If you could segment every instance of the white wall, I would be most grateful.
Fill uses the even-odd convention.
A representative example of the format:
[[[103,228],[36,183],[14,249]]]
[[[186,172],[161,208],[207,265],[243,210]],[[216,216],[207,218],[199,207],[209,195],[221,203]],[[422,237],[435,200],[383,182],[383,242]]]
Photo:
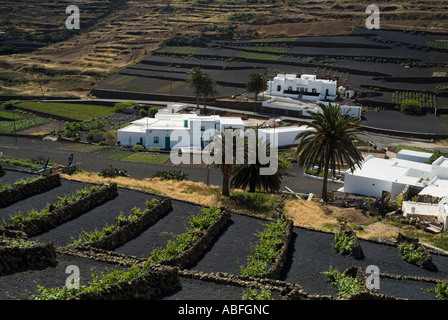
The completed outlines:
[[[271,137],[274,138],[274,133],[276,137],[277,146],[281,147],[284,146],[297,145],[300,141],[294,141],[295,138],[299,133],[308,130],[305,125],[300,127],[294,128],[289,127],[271,128],[259,129],[259,137],[265,137],[267,141],[271,141]]]
[[[383,191],[388,191],[389,193],[392,188],[392,183],[387,181],[376,179],[346,174],[344,181],[344,192],[361,195],[373,197],[377,197],[377,198],[382,196]]]

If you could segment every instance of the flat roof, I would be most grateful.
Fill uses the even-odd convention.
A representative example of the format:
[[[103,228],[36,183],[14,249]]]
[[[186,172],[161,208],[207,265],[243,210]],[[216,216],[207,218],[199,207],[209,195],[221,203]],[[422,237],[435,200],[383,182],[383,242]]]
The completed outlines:
[[[429,195],[435,197],[441,198],[448,197],[448,184],[445,186],[435,186],[433,185],[425,187],[424,189],[419,192],[419,195]]]
[[[288,126],[284,127],[268,128],[261,128],[257,130],[262,131],[264,131],[269,132],[269,131],[281,133],[284,132],[296,132],[300,131],[311,130],[311,128],[305,125],[301,126]]]
[[[431,165],[400,159],[383,159],[372,156],[368,156],[362,164],[361,168],[356,168],[353,173],[348,169],[345,174],[360,176],[375,179],[413,185],[423,185],[423,180],[420,178],[428,178],[424,176],[429,176],[432,170],[432,166]]]
[[[432,153],[417,151],[406,149],[401,149],[397,154],[397,155],[402,154],[407,155],[411,155],[417,157],[428,158],[428,159],[433,155]]]

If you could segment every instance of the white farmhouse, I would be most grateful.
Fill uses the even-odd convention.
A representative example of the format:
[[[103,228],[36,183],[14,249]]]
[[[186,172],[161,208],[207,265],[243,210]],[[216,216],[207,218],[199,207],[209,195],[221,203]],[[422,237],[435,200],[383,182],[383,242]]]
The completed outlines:
[[[356,167],[354,171],[347,170],[345,173],[344,186],[341,191],[361,195],[375,197],[381,197],[384,192],[389,192],[392,199],[396,198],[402,191],[407,186],[424,193],[427,188],[431,187],[433,193],[439,190],[439,196],[444,195],[448,190],[445,186],[448,186],[448,159],[442,156],[431,164],[407,160],[398,158],[392,159],[381,159],[370,155],[363,160],[361,167]]]
[[[319,79],[314,75],[304,74],[299,77],[295,74],[278,74],[272,81],[268,81],[268,86],[266,94],[272,96],[279,96],[295,98],[301,100],[315,101],[320,100],[327,100],[334,101],[338,95],[337,88],[337,81],[333,80]]]
[[[222,132],[227,128],[239,129],[244,130],[244,124],[241,118],[235,117],[205,116],[201,116],[195,113],[187,113],[183,114],[164,112],[160,112],[155,115],[155,118],[143,118],[132,122],[132,124],[117,131],[117,140],[121,145],[132,146],[139,144],[147,148],[155,147],[166,150],[182,148],[199,149],[203,149],[212,139],[211,129],[215,129]]]

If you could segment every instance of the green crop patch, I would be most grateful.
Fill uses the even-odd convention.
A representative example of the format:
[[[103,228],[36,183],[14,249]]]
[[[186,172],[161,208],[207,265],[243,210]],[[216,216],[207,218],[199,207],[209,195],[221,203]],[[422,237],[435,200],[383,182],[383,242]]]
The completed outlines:
[[[0,121],[0,133],[10,133],[19,132],[29,128],[40,126],[49,123],[49,120],[41,118],[31,118],[27,119],[23,119],[15,121]]]
[[[19,107],[27,109],[31,111],[41,112],[53,115],[67,117],[76,120],[80,120],[82,121],[105,117],[114,114],[113,108],[104,106],[90,105],[78,104],[56,103],[27,102],[26,102],[16,105]]]
[[[140,153],[133,153],[127,156],[122,157],[120,160],[134,162],[142,163],[157,164],[164,164],[170,158],[170,154],[164,155],[166,154],[158,154],[146,153],[142,152]]]

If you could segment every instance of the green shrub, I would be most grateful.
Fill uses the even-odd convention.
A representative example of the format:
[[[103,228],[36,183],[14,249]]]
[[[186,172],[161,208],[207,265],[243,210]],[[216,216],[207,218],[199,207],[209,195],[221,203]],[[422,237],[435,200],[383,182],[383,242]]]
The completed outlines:
[[[142,117],[147,117],[148,115],[148,111],[147,111],[144,109],[140,109],[139,112],[139,116]]]
[[[427,289],[426,291],[428,292],[435,293],[437,298],[441,300],[448,300],[448,281],[444,280],[439,280],[441,281],[438,281],[435,287],[431,289]]]
[[[120,176],[124,177],[128,177],[129,176],[126,170],[122,169],[119,169],[111,166],[108,168],[100,170],[102,171],[98,174],[103,177],[114,178]]]
[[[145,150],[145,147],[143,145],[138,144],[136,145],[135,145],[131,148],[135,151],[140,151]]]
[[[149,108],[148,112],[148,116],[152,118],[156,117],[155,116],[155,114],[157,114],[159,110],[160,109],[156,107],[153,107]]]
[[[98,291],[107,287],[124,281],[128,282],[148,272],[150,268],[150,264],[146,264],[142,267],[133,266],[126,270],[119,270],[121,269],[114,270],[105,274],[104,273],[98,274],[94,273],[92,276],[92,280],[89,285],[81,286],[77,289],[75,288],[69,289],[65,286],[58,288],[54,288],[48,289],[42,286],[38,286],[38,293],[30,298],[36,300],[65,300],[84,292]]]
[[[2,184],[0,180],[0,192],[6,191],[7,190],[11,190],[12,188],[10,185]]]
[[[412,264],[416,264],[423,258],[421,250],[413,244],[411,243],[403,242],[397,246],[401,255],[403,259],[404,260]]]
[[[76,240],[74,237],[68,246],[71,247],[77,246],[81,244],[90,243],[94,242],[113,233],[117,229],[117,225],[111,225],[107,224],[100,230],[95,229],[93,232],[88,232],[84,231],[83,230]]]
[[[115,113],[120,113],[122,112],[124,108],[130,107],[136,105],[137,103],[133,101],[130,101],[126,102],[119,102],[115,103],[113,108]]]
[[[91,187],[87,187],[83,189],[76,191],[74,194],[61,197],[59,197],[56,203],[52,205],[48,204],[46,207],[39,211],[33,209],[25,215],[21,213],[14,214],[9,217],[10,223],[14,225],[14,224],[18,224],[26,220],[30,220],[34,218],[38,218],[44,215],[51,213],[54,209],[62,207],[80,200],[97,191],[102,188],[99,186],[93,186]]]
[[[173,239],[169,241],[164,249],[155,248],[148,259],[151,262],[158,262],[175,257],[180,254],[193,245],[200,237],[203,232],[213,224],[221,213],[221,209],[214,207],[202,208],[199,214],[191,216],[188,222],[190,226],[184,234],[176,235]]]
[[[251,248],[251,255],[248,256],[246,265],[240,267],[240,274],[251,276],[269,273],[269,265],[273,263],[280,252],[280,249],[282,245],[283,238],[286,232],[286,228],[288,224],[286,220],[280,220],[280,219],[269,224],[265,224],[263,231],[257,234],[257,236],[259,243]]]
[[[346,235],[344,232],[339,232],[335,234],[335,240],[334,249],[339,253],[343,255],[349,255],[352,250],[356,242],[356,240],[354,237]]]
[[[259,291],[258,291],[255,289],[248,288],[246,292],[244,294],[242,298],[242,300],[272,300],[271,293],[271,291],[266,289],[262,289]]]
[[[166,180],[175,180],[182,181],[187,179],[188,178],[188,174],[181,170],[161,170],[163,171],[158,171],[153,174],[153,178],[160,178]]]
[[[17,48],[13,45],[5,45],[0,48],[0,55],[4,55],[15,54],[19,52]]]
[[[166,40],[162,41],[162,46],[186,46],[201,47],[205,47],[210,41],[210,40],[204,37],[194,37],[192,38],[184,36],[175,36],[171,38]]]
[[[416,110],[422,106],[420,102],[416,100],[407,99],[402,101],[400,107],[400,111],[405,112],[415,112]]]
[[[265,193],[259,192],[233,191],[230,195],[229,199],[235,202],[235,204],[244,208],[255,211],[259,212],[261,214],[270,214],[271,211],[274,205],[276,205],[278,201],[278,197],[274,194]]]
[[[360,285],[358,280],[349,276],[345,275],[332,267],[327,271],[322,273],[327,277],[334,287],[338,288],[338,298],[342,299],[346,299],[352,294],[362,291],[362,285]]]

